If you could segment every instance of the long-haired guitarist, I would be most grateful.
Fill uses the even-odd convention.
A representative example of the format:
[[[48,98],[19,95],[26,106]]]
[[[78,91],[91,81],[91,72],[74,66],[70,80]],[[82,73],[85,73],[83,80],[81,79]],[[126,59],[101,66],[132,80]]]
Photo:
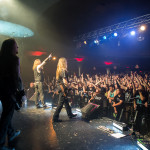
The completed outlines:
[[[35,93],[35,104],[37,108],[41,108],[40,107],[38,100],[38,94],[39,94],[41,102],[43,106],[43,108],[46,108],[47,107],[44,100],[43,84],[44,80],[43,67],[46,63],[47,61],[48,60],[52,58],[52,54],[50,54],[42,63],[40,59],[37,59],[35,60],[33,65],[34,77],[35,83],[34,81]]]
[[[75,116],[78,114],[73,114],[67,98],[69,86],[68,77],[67,65],[67,61],[65,57],[64,59],[63,57],[59,59],[56,72],[56,80],[59,92],[59,98],[57,108],[54,114],[53,118],[53,122],[59,122],[63,121],[59,119],[59,114],[63,106],[64,103],[65,105],[65,107],[69,118],[77,117]]]

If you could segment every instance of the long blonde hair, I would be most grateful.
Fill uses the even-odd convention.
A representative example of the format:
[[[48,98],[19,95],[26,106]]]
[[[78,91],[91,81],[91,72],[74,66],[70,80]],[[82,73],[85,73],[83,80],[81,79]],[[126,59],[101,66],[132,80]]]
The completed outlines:
[[[56,79],[60,78],[59,77],[59,75],[62,70],[66,70],[67,72],[67,62],[66,58],[62,57],[61,57],[58,62],[57,66],[56,75]]]
[[[40,59],[36,59],[34,62],[33,66],[33,70],[39,65],[41,64],[41,60]]]

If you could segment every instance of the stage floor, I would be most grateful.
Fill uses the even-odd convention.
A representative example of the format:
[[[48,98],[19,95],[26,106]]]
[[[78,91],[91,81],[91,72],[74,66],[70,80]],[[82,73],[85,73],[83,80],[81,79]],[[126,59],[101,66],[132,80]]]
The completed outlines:
[[[99,119],[95,119],[89,122],[86,122],[81,119],[81,113],[77,112],[76,109],[73,109],[73,112],[78,114],[78,117],[75,119],[68,119],[66,112],[64,107],[60,114],[60,118],[64,121],[60,123],[52,123],[52,117],[55,110],[51,108],[44,110],[42,108],[36,109],[33,102],[28,102],[21,110],[20,112],[15,112],[13,119],[13,125],[15,129],[21,129],[21,134],[14,140],[13,144],[17,150],[74,150],[137,150],[141,149],[137,147],[136,142],[132,140],[131,136],[128,136],[118,139],[111,136],[107,133],[101,130],[97,129],[98,126],[103,125],[113,130],[118,130],[112,126],[112,120],[107,118]]]

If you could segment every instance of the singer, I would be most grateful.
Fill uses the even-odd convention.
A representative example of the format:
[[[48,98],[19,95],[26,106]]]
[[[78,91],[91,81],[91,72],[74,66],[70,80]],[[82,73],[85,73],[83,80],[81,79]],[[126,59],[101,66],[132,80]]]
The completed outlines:
[[[41,108],[41,106],[39,104],[38,97],[38,93],[40,97],[40,99],[44,109],[48,108],[47,107],[47,104],[46,106],[44,99],[43,84],[44,80],[43,67],[46,63],[46,62],[52,58],[52,54],[50,54],[41,64],[41,60],[39,59],[37,59],[35,60],[33,65],[34,77],[35,83],[34,81],[35,93],[35,102],[36,108]]]

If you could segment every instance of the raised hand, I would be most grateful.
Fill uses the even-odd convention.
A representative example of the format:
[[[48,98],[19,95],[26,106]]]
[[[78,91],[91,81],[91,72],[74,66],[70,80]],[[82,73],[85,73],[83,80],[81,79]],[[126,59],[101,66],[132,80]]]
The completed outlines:
[[[49,59],[52,58],[52,52],[48,57]]]
[[[33,88],[35,85],[32,81],[30,84],[30,88]]]

